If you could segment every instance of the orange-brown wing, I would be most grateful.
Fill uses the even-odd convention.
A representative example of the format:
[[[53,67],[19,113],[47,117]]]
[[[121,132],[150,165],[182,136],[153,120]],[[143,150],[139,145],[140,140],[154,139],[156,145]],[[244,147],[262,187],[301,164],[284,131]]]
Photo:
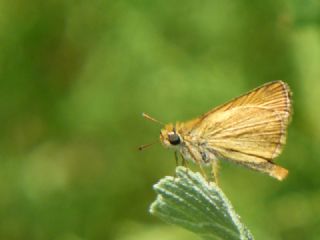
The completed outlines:
[[[224,104],[213,109],[201,116],[201,121],[208,117],[212,114],[219,111],[226,111],[235,107],[244,106],[258,106],[275,111],[282,116],[284,120],[289,121],[292,109],[291,104],[291,93],[290,89],[288,85],[282,81],[278,80],[278,81],[269,82],[255,89]]]
[[[270,161],[279,155],[286,140],[286,131],[284,122],[276,112],[264,108],[250,107],[241,107],[226,111],[225,114],[221,114],[203,126],[205,129],[203,136],[203,138],[207,143],[208,148],[212,148],[224,157],[229,159],[248,162],[257,162]]]
[[[279,155],[286,140],[286,130],[291,113],[291,104],[289,87],[281,81],[276,81],[264,85],[250,92],[227,103],[210,111],[201,117],[198,122],[190,133],[192,135],[201,138],[201,141],[206,143],[207,147],[224,157],[236,161],[258,163],[269,161]]]

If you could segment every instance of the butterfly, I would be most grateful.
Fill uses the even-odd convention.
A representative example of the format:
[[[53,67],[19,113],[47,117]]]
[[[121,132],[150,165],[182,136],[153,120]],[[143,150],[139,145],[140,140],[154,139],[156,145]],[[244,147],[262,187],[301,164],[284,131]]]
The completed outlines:
[[[275,179],[282,180],[287,176],[288,170],[272,162],[281,152],[286,142],[287,128],[291,120],[292,110],[291,92],[289,86],[284,82],[279,80],[267,83],[249,92],[211,110],[197,118],[186,122],[179,122],[166,124],[160,131],[160,140],[163,146],[173,149],[177,155],[179,152],[184,161],[188,160],[192,161],[200,166],[201,170],[205,174],[202,166],[211,165],[214,177],[217,182],[218,168],[218,160],[226,160],[260,172],[268,174]],[[143,114],[144,117],[155,122],[162,123],[146,114]],[[150,145],[144,145],[139,148],[142,149]]]

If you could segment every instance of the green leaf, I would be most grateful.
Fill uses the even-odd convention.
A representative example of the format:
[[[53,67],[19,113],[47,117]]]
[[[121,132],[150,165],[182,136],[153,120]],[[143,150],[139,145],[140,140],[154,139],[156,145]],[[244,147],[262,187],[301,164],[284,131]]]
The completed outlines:
[[[213,182],[208,183],[200,173],[195,173],[190,170],[180,166],[176,168],[176,177],[165,177],[153,186],[157,194],[157,198],[150,207],[150,213],[169,223],[178,225],[189,230],[194,232],[199,235],[204,239],[211,240],[223,239],[236,240],[254,239],[250,232],[240,221],[239,217],[234,210],[230,202],[220,188]]]

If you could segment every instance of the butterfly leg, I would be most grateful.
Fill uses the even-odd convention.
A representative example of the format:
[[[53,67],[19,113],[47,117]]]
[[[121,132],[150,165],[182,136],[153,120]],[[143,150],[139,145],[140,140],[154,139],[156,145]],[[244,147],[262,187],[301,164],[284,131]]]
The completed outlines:
[[[176,167],[180,166],[179,165],[179,160],[177,151],[174,152]],[[176,170],[174,173],[174,178],[175,180],[177,176],[176,175]]]
[[[181,155],[182,159],[182,164],[186,169],[186,173],[188,174],[189,169],[187,163],[187,162],[183,156],[184,155]]]
[[[199,165],[200,170],[202,175],[208,183],[209,185],[210,181],[210,178],[208,177],[206,172],[201,164],[201,162],[196,160]]]
[[[190,147],[187,144],[187,148],[194,161],[198,164],[202,175],[203,175],[208,182],[208,183],[210,182],[208,177],[207,176],[207,175],[201,163],[201,159],[197,158],[193,152],[192,152]]]
[[[219,185],[218,176],[218,172],[219,168],[218,164],[218,160],[214,159],[216,160],[213,160],[211,161],[212,165],[212,173],[214,180],[214,182],[218,185]]]
[[[179,160],[177,151],[174,152],[175,157],[176,167],[180,166],[179,165]]]
[[[202,165],[200,163],[199,165],[201,172],[201,173],[204,177],[208,183],[209,185],[210,181],[210,178],[208,178],[207,174]]]

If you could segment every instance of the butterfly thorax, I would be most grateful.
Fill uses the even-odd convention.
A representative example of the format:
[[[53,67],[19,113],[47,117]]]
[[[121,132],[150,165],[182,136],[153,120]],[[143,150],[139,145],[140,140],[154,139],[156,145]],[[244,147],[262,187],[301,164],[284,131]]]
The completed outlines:
[[[209,164],[212,160],[216,160],[216,153],[213,149],[209,148],[207,143],[205,139],[201,137],[201,133],[196,126],[199,120],[195,119],[187,122],[172,124],[168,124],[161,130],[160,135],[160,141],[165,147],[170,148],[181,153],[181,154],[186,160],[190,160],[196,163],[201,164]]]

